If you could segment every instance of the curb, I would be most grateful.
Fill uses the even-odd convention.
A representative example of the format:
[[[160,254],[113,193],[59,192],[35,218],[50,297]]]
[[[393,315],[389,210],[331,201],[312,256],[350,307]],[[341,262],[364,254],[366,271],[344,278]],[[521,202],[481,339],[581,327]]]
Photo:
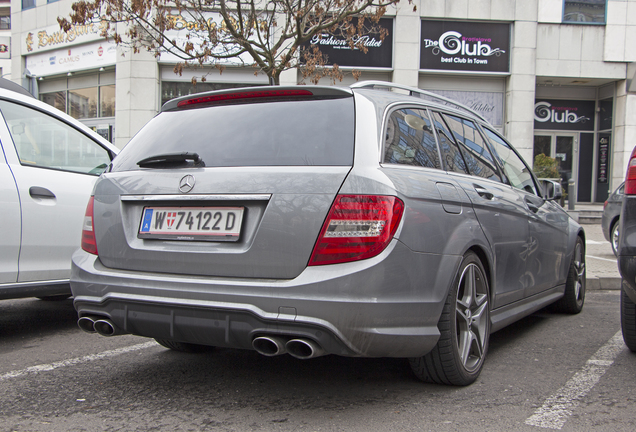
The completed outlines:
[[[621,277],[588,277],[586,280],[586,289],[591,290],[621,290]]]

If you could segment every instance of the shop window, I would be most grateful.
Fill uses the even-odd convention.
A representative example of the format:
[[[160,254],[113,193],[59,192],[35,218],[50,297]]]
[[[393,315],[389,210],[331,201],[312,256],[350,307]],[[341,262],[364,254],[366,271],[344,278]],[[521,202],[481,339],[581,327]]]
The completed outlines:
[[[98,87],[92,87],[83,89],[69,90],[68,95],[68,104],[69,114],[76,119],[97,118],[97,106]]]
[[[104,117],[115,117],[115,85],[102,85],[100,86],[94,86],[78,89],[61,90],[52,92],[42,91],[39,94],[39,99],[50,105],[55,107],[77,119],[90,119]]]
[[[100,95],[101,113],[100,117],[108,117],[115,116],[115,85],[110,85],[106,86],[101,86],[99,90],[100,91]]]
[[[563,19],[564,23],[597,24],[606,24],[606,0],[564,0]]]
[[[22,0],[22,10],[25,10],[35,8],[36,4],[36,0]]]
[[[11,20],[10,16],[0,16],[0,30],[10,30],[11,28]]]

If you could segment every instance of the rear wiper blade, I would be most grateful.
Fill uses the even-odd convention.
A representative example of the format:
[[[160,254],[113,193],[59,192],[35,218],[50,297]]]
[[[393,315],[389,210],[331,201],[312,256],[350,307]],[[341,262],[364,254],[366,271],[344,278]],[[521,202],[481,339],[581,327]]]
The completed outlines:
[[[188,166],[201,167],[206,167],[204,162],[197,153],[183,152],[185,153],[173,153],[157,155],[146,158],[137,162],[138,167],[146,167],[155,168]]]

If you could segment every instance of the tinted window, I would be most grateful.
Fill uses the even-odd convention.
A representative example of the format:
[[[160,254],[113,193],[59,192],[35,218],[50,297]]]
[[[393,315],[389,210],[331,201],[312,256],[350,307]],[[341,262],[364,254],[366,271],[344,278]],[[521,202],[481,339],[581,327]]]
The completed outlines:
[[[80,132],[65,123],[39,111],[5,101],[0,101],[0,108],[12,137],[21,164],[25,165],[98,175],[110,164],[110,157],[108,151]]]
[[[509,144],[494,132],[488,129],[484,129],[493,146],[511,186],[525,191],[530,193],[537,194],[534,182],[530,170],[524,162],[512,149]]]
[[[207,167],[252,166],[345,166],[353,164],[354,128],[354,109],[352,97],[338,99],[272,102],[215,106],[177,111],[162,112],[148,123],[130,142],[115,159],[113,170],[117,171],[138,169],[137,162],[147,157],[170,153],[197,152]]]
[[[500,181],[493,158],[481,134],[473,122],[469,120],[446,114],[444,114],[447,123],[456,141],[460,146],[464,159],[471,174],[477,176],[484,178]]]
[[[437,146],[428,115],[426,110],[416,109],[400,109],[391,113],[386,128],[383,162],[441,169]]]
[[[464,160],[457,144],[453,138],[446,124],[439,113],[433,112],[433,119],[434,125],[438,138],[444,166],[447,171],[467,174],[466,164]]]

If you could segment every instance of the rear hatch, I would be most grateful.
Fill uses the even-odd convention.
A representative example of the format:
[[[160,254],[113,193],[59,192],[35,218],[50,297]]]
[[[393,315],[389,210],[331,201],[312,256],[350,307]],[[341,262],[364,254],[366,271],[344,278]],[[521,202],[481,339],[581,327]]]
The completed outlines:
[[[305,268],[330,207],[353,164],[354,128],[354,106],[352,94],[347,90],[318,87],[300,91],[296,88],[256,89],[213,92],[176,100],[165,105],[161,113],[146,125],[122,151],[96,185],[94,203],[94,228],[100,260],[106,267],[125,270],[224,277],[287,279],[295,277]]]

